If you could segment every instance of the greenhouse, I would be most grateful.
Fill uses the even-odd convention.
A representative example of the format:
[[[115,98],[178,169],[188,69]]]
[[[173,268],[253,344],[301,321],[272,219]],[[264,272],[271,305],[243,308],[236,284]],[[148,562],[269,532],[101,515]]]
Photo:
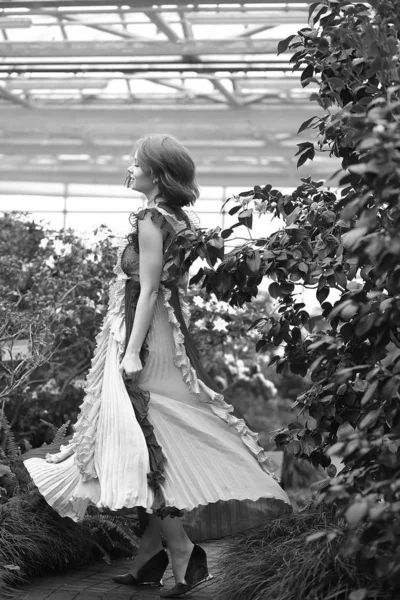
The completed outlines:
[[[131,0],[0,0],[0,597],[21,600],[121,600],[189,597],[200,600],[398,600],[400,594],[400,5],[399,0],[252,0]]]

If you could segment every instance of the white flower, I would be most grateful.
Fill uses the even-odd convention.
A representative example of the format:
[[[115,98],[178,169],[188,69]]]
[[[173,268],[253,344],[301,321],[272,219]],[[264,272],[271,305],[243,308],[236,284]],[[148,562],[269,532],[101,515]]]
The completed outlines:
[[[54,252],[59,255],[61,255],[64,247],[64,245],[62,241],[58,239],[53,240],[53,244]]]
[[[52,269],[55,267],[55,262],[53,256],[50,256],[45,262],[46,266]]]
[[[39,244],[39,247],[43,249],[46,249],[47,246],[49,242],[50,241],[46,238],[42,238]]]
[[[72,247],[71,243],[68,243],[64,244],[63,240],[55,239],[53,242],[54,253],[61,256],[64,256],[71,253],[72,249]]]
[[[226,353],[224,356],[227,363],[233,363],[235,360],[234,355],[230,353]]]
[[[96,306],[93,300],[88,298],[85,298],[85,304],[86,306],[94,309]]]
[[[214,308],[215,312],[227,312],[229,307],[229,304],[226,302],[222,301],[218,301],[215,306]]]
[[[52,378],[46,382],[44,386],[43,384],[42,390],[52,395],[56,395],[56,394],[60,393],[60,389],[55,379],[53,378]]]
[[[261,332],[257,330],[253,329],[253,330],[248,331],[246,335],[251,339],[257,340],[260,339],[261,335]]]
[[[227,330],[228,322],[224,319],[220,317],[216,319],[213,324],[213,329],[217,331],[223,331],[227,332]]]
[[[202,319],[198,319],[200,320],[195,321],[194,325],[199,329],[207,329],[206,323],[204,318]]]
[[[82,389],[85,387],[86,381],[85,379],[81,379],[77,378],[71,382],[71,384],[73,387]]]
[[[193,298],[193,302],[196,306],[201,307],[203,307],[205,303],[202,297],[200,296],[194,296]]]

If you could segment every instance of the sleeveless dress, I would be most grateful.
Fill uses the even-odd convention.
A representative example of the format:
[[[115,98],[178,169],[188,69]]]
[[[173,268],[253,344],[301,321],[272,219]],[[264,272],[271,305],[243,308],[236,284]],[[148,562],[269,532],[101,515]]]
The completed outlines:
[[[264,449],[258,443],[258,435],[250,430],[246,422],[225,399],[203,368],[187,329],[190,316],[185,299],[189,275],[178,268],[171,257],[171,250],[177,242],[177,235],[195,231],[198,221],[193,213],[159,203],[155,207],[142,209],[131,216],[132,229],[127,242],[119,248],[114,280],[110,286],[110,298],[107,313],[96,341],[96,347],[85,387],[85,395],[72,437],[66,445],[55,449],[51,446],[31,451],[22,459],[35,484],[46,500],[61,516],[81,521],[89,503],[114,511],[134,508],[161,516],[182,516],[189,534],[198,539],[220,537],[243,530],[270,516],[275,516],[291,510],[289,499],[275,478],[273,465]],[[121,376],[119,366],[129,340],[140,290],[139,265],[138,222],[148,214],[162,231],[164,259],[160,285],[154,313],[141,353],[143,366],[137,385]]]

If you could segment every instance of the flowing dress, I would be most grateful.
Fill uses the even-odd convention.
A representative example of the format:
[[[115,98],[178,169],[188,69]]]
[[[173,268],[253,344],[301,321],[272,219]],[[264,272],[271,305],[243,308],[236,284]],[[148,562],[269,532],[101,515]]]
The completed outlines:
[[[136,507],[162,517],[168,514],[183,516],[188,529],[201,519],[208,521],[207,537],[229,534],[254,525],[262,518],[291,510],[289,499],[274,477],[273,465],[264,449],[258,443],[258,436],[225,400],[202,366],[187,329],[190,315],[185,300],[189,273],[182,274],[171,259],[171,250],[185,231],[194,231],[197,224],[195,214],[182,209],[174,210],[160,202],[156,207],[142,209],[134,214],[128,243],[120,247],[106,316],[96,340],[96,347],[85,387],[85,395],[71,440],[55,452],[29,454],[24,462],[35,484],[46,500],[61,516],[81,521],[89,503],[114,511]],[[144,366],[136,386],[120,374],[119,365],[129,340],[140,290],[138,224],[148,214],[162,231],[164,258],[160,286],[153,317],[140,355]]]

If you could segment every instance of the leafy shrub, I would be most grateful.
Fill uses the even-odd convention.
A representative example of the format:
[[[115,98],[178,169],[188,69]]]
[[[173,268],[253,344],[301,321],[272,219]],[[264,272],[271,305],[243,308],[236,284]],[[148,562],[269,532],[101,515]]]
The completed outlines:
[[[322,152],[342,160],[341,189],[332,192],[323,182],[305,178],[293,193],[285,194],[267,185],[243,192],[230,200],[230,215],[237,215],[237,222],[220,235],[227,240],[238,226],[252,227],[253,214],[269,213],[283,220],[282,228],[267,238],[253,239],[224,255],[220,250],[218,265],[209,249],[209,267],[202,269],[192,280],[233,306],[240,306],[254,298],[265,275],[272,280],[268,291],[280,306],[273,315],[259,317],[253,325],[262,333],[257,350],[272,344],[277,348],[284,346],[284,355],[277,351],[271,362],[279,373],[311,374],[311,385],[295,400],[299,416],[274,438],[278,447],[327,470],[328,479],[318,499],[339,507],[346,520],[340,525],[343,535],[337,559],[355,557],[359,570],[372,573],[380,590],[385,584],[398,594],[400,587],[400,285],[400,74],[400,4],[394,0],[368,0],[361,3],[330,0],[310,4],[310,25],[279,44],[279,52],[291,47],[295,52],[291,60],[295,70],[301,70],[301,81],[304,88],[313,80],[320,88],[311,97],[325,113],[301,124],[299,130],[317,130],[317,140],[298,143],[299,166]],[[314,289],[323,321],[312,320],[305,304],[295,299],[295,285]],[[365,590],[352,594],[352,600],[374,596],[374,584],[368,579]],[[338,477],[330,459],[336,454],[345,466]]]
[[[113,276],[116,254],[113,237],[107,228],[99,228],[91,238],[83,239],[70,230],[60,232],[49,229],[42,223],[36,223],[27,216],[19,213],[9,213],[0,218],[0,268],[2,275],[0,286],[0,344],[3,348],[3,361],[0,365],[0,398],[5,400],[5,411],[18,440],[25,449],[48,442],[52,435],[51,423],[57,428],[68,420],[75,421],[79,404],[84,396],[81,381],[89,367],[95,344],[95,337],[101,325],[108,304],[108,283]],[[21,339],[29,341],[30,351],[26,357],[16,356],[12,344]],[[50,422],[50,427],[42,421]]]

